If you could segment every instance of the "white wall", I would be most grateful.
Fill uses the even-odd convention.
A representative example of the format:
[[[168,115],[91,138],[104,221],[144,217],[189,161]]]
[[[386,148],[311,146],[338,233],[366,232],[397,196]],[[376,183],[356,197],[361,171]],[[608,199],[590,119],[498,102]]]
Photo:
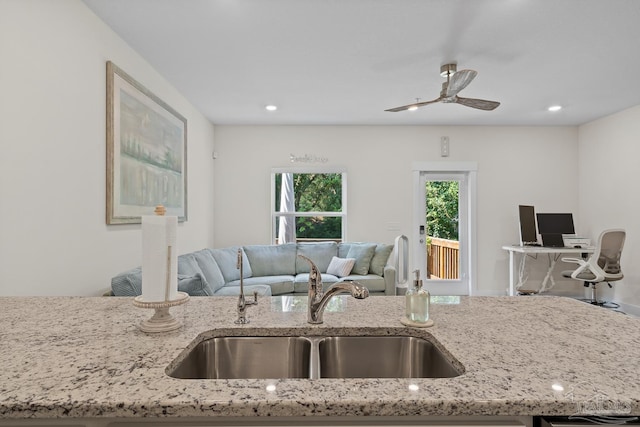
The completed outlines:
[[[603,297],[612,295],[615,300],[640,307],[640,266],[635,262],[640,256],[640,222],[638,216],[640,209],[640,196],[637,173],[640,156],[640,105],[617,114],[594,121],[579,128],[579,147],[580,211],[586,225],[586,230],[594,239],[603,230],[609,228],[626,228],[627,236],[621,262],[625,276],[623,280],[615,284],[614,292],[608,292],[606,286],[598,287],[604,291]]]
[[[141,264],[140,225],[105,226],[105,145],[106,61],[111,60],[188,119],[188,168],[189,220],[178,229],[178,252],[183,253],[213,244],[213,149],[214,127],[146,62],[117,36],[79,0],[3,0],[0,4],[0,141],[2,149],[0,156],[0,295],[97,295],[108,288],[113,275]]]
[[[479,287],[481,293],[501,294],[507,281],[507,256],[499,247],[518,240],[516,204],[535,204],[537,211],[573,211],[579,233],[594,237],[603,227],[624,226],[629,233],[623,259],[626,276],[622,284],[637,283],[639,271],[634,265],[638,226],[633,215],[640,203],[628,174],[635,169],[640,147],[636,142],[640,124],[640,106],[580,127],[461,127],[219,126],[215,128],[191,105],[146,62],[78,0],[3,0],[0,4],[0,147],[0,295],[95,295],[106,289],[113,274],[140,264],[140,225],[105,226],[105,61],[113,61],[188,119],[189,220],[179,226],[179,253],[206,247],[269,242],[270,168],[291,166],[289,154],[327,156],[328,164],[346,166],[349,174],[349,240],[392,241],[397,234],[411,235],[411,162],[416,161],[478,161]],[[640,292],[632,286],[617,286],[616,299],[640,305]],[[445,134],[451,138],[451,157],[439,158],[439,139]],[[400,231],[388,231],[389,223],[400,223]],[[218,160],[210,159],[215,137]],[[539,270],[532,264],[531,275]]]
[[[412,191],[411,166],[413,161],[476,161],[478,165],[478,287],[481,294],[504,294],[508,280],[508,257],[500,246],[518,242],[517,204],[534,204],[538,212],[563,211],[578,213],[577,149],[578,136],[576,127],[451,127],[391,126],[216,126],[215,190],[216,194],[214,241],[216,248],[237,244],[262,244],[270,242],[270,172],[272,167],[290,167],[289,154],[301,156],[307,154],[329,158],[327,165],[346,166],[348,174],[348,240],[392,242],[397,234],[412,235]],[[449,135],[451,143],[451,157],[439,157],[440,136]],[[400,231],[388,231],[388,223],[400,223]],[[577,214],[576,221],[579,229],[581,219]]]

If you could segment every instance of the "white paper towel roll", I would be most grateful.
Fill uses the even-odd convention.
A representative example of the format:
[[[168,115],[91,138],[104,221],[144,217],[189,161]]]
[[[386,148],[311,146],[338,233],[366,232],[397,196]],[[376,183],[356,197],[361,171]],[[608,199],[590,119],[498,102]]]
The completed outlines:
[[[177,233],[177,216],[142,216],[142,300],[146,302],[158,302],[177,299],[177,253],[176,249]]]

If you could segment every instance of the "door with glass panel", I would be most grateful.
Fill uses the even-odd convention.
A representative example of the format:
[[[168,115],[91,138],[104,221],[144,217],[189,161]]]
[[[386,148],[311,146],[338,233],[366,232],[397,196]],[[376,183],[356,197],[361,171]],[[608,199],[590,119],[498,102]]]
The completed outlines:
[[[472,180],[469,171],[418,171],[416,178],[416,231],[414,249],[414,265],[419,269],[426,288],[434,295],[470,295],[472,281],[472,235],[473,227],[471,203],[473,198],[470,184]]]

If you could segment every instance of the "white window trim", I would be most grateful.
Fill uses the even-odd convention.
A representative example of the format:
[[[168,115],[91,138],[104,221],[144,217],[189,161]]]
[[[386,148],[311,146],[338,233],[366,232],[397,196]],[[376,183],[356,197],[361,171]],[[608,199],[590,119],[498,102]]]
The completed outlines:
[[[424,189],[420,189],[422,173],[440,173],[444,175],[448,173],[465,173],[467,177],[468,190],[469,194],[467,210],[468,226],[467,232],[469,241],[466,249],[468,258],[468,295],[474,295],[477,291],[477,166],[477,162],[412,162],[412,168],[414,204],[413,209],[413,230],[412,237],[414,241],[413,248],[413,266],[412,270],[421,269],[422,280],[425,280],[426,269],[426,260],[422,259],[423,251],[421,247],[419,230],[421,225],[425,225],[424,210],[425,203],[424,196],[420,198],[415,195],[424,194]],[[428,281],[430,285],[435,281]]]
[[[347,171],[346,167],[340,166],[296,166],[298,167],[280,168],[271,168],[271,202],[271,241],[275,242],[276,225],[277,217],[282,215],[299,217],[308,216],[315,216],[320,215],[336,217],[341,217],[342,229],[341,240],[346,243],[347,239]],[[342,174],[342,212],[316,212],[286,213],[276,212],[275,175],[284,173],[301,174]]]

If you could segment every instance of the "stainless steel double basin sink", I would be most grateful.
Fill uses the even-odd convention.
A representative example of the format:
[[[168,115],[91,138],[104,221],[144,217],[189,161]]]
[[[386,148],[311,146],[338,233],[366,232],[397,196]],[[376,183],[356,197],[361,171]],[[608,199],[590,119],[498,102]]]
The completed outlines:
[[[185,379],[267,379],[300,378],[312,379],[325,378],[446,378],[459,376],[463,370],[450,361],[438,347],[426,339],[407,336],[321,336],[317,337],[289,336],[273,336],[263,337],[253,336],[249,337],[220,337],[208,339],[196,344],[180,362],[171,364],[167,371],[170,377]]]

